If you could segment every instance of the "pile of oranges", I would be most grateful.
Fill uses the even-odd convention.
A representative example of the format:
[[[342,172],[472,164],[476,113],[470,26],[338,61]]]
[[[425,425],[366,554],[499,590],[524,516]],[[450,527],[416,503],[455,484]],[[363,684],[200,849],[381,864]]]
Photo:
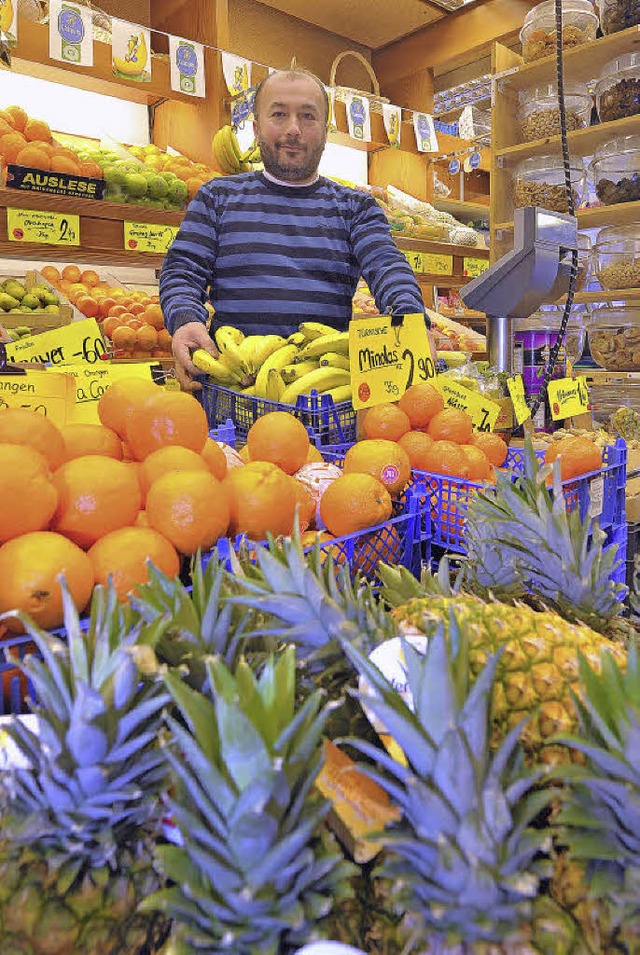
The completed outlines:
[[[6,176],[5,168],[6,164],[16,164],[46,171],[97,178],[103,178],[101,167],[93,161],[81,161],[76,152],[56,142],[47,123],[42,120],[29,117],[25,110],[19,106],[10,106],[0,112],[0,158],[3,167],[2,174]]]
[[[103,333],[112,341],[115,357],[126,357],[147,360],[151,358],[171,358],[171,336],[164,326],[164,319],[158,296],[111,286],[100,278],[99,274],[93,269],[82,270],[76,265],[66,265],[60,270],[54,266],[45,266],[41,273],[46,280],[70,300],[83,315],[97,319],[101,326]]]

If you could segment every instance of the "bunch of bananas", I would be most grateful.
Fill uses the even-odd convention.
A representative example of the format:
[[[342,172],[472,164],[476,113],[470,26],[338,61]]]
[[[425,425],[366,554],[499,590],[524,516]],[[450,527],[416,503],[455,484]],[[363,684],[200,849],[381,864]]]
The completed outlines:
[[[217,384],[250,395],[295,406],[298,396],[309,395],[313,389],[321,394],[329,394],[335,402],[351,400],[351,389],[349,363],[349,335],[318,322],[304,322],[299,327],[299,331],[286,338],[276,335],[253,335],[245,337],[241,331],[230,326],[222,326],[216,329],[214,339],[220,357],[214,358],[202,349],[196,350],[192,357],[194,364]]]
[[[222,171],[230,175],[251,171],[253,163],[259,163],[261,158],[259,146],[255,143],[243,153],[240,147],[235,130],[231,125],[225,125],[216,132],[212,144],[212,150],[217,163]]]

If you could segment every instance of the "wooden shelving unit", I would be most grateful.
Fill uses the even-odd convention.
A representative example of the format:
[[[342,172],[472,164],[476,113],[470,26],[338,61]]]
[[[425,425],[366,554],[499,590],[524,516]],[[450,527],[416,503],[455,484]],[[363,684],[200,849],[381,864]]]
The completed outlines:
[[[436,209],[449,213],[462,222],[475,221],[482,219],[489,220],[490,208],[488,203],[483,203],[444,198],[434,198],[431,203]]]
[[[620,301],[624,301],[632,303],[640,302],[640,288],[608,291],[603,290],[582,292],[575,295],[574,300],[577,304],[600,303],[607,303]],[[559,302],[564,302],[567,297],[563,297]]]
[[[620,225],[629,224],[640,220],[640,200],[637,201],[606,206],[598,206],[577,210],[578,225],[580,229],[593,229],[611,225]],[[496,232],[513,230],[513,220],[501,222],[499,221],[492,225],[492,230]]]

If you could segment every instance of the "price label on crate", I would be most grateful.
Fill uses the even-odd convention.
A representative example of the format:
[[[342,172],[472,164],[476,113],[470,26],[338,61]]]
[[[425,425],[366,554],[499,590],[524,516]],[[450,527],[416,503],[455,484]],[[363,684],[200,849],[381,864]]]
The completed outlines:
[[[124,247],[126,251],[162,254],[167,252],[176,237],[178,230],[177,226],[162,225],[129,221],[124,221]]]
[[[20,243],[41,243],[62,246],[80,246],[80,216],[71,214],[61,214],[53,212],[7,208],[7,233],[9,241]]]
[[[463,260],[463,273],[465,277],[474,278],[479,276],[488,269],[490,264],[488,259],[484,259],[472,257],[468,258],[466,256]]]
[[[403,317],[401,325],[392,326],[390,315],[351,321],[349,328],[349,348],[353,407],[357,409],[368,408],[385,402],[398,400],[413,383],[431,381],[435,378],[435,364],[423,314],[411,314]]]
[[[452,275],[453,271],[453,256],[440,254],[423,253],[423,267],[422,271],[429,274],[446,275]]]
[[[581,377],[557,379],[549,382],[547,393],[552,419],[559,420],[582,414],[588,411],[588,390],[586,378],[582,376]]]
[[[588,513],[589,517],[594,518],[600,517],[602,513],[604,504],[604,478],[602,474],[589,481],[589,498]]]
[[[414,272],[421,273],[425,271],[424,264],[424,253],[417,251],[409,251],[405,250],[403,253]]]
[[[92,365],[100,363],[107,350],[98,325],[94,318],[76,322],[33,336],[25,337],[6,345],[7,357],[10,361],[21,362],[29,361],[56,366],[77,362]]]
[[[487,432],[493,431],[502,407],[496,402],[479,393],[466,388],[450,378],[441,375],[436,377],[433,383],[441,393],[447,406],[461,409],[467,412],[472,420],[474,429],[478,431]]]
[[[0,374],[0,409],[11,408],[21,408],[37,412],[48,418],[58,427],[64,427],[70,420],[75,400],[75,393],[72,380],[68,375],[55,372],[26,369],[24,374]]]
[[[151,362],[116,364],[104,362],[95,367],[85,364],[71,364],[64,367],[64,371],[70,376],[73,383],[74,402],[69,419],[70,423],[100,423],[98,412],[98,400],[114,382],[123,378],[137,377],[146,380],[153,380],[152,369],[155,363]]]
[[[518,374],[507,379],[507,386],[512,401],[517,424],[520,425],[531,416],[531,413],[525,397],[523,380],[521,375]]]

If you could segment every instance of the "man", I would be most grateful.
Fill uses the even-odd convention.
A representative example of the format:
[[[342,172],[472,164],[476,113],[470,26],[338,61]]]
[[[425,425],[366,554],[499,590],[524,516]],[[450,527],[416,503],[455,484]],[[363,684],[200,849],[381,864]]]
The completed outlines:
[[[168,330],[172,333],[177,374],[183,389],[196,390],[191,352],[201,347],[216,355],[215,347],[205,328],[207,297],[215,307],[215,323],[235,325],[246,334],[291,334],[302,320],[316,320],[345,331],[351,316],[351,302],[359,276],[364,276],[380,311],[401,314],[425,311],[421,294],[412,270],[392,240],[387,220],[375,200],[366,193],[347,188],[317,175],[327,136],[328,98],[320,79],[302,69],[272,73],[256,89],[254,130],[261,152],[265,171],[215,179],[203,186],[190,204],[178,234],[165,259],[160,278],[160,298]]]

